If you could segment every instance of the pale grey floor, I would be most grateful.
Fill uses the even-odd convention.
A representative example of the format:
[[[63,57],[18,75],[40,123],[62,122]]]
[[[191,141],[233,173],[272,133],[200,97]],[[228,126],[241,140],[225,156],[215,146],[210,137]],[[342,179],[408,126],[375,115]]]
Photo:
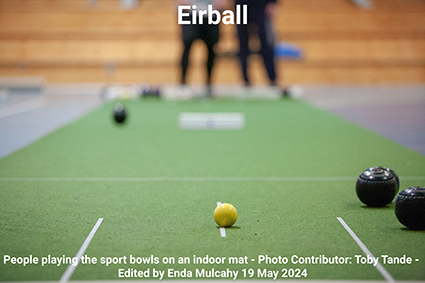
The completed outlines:
[[[18,150],[31,144],[44,136],[69,123],[79,118],[96,107],[101,103],[99,92],[99,85],[86,85],[82,86],[72,85],[51,85],[46,88],[43,94],[35,93],[17,93],[7,94],[3,91],[0,100],[0,159]]]
[[[425,155],[425,85],[366,86],[352,86],[316,85],[295,87],[303,91],[303,99],[317,107],[330,111],[341,117],[384,136]],[[44,136],[67,124],[72,122],[99,106],[102,102],[100,95],[103,84],[49,84],[42,95],[29,93],[13,94],[0,93],[0,159],[20,149],[29,145]]]
[[[317,106],[323,109],[329,110],[337,115],[363,127],[373,131],[425,155],[425,85],[397,85],[387,86],[365,86],[361,87],[345,86],[314,86],[304,88],[304,99]]]

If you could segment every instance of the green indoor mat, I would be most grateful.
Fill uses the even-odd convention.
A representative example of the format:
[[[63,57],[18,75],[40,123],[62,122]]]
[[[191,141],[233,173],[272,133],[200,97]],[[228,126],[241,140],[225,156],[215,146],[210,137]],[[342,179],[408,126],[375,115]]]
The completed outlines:
[[[78,264],[70,280],[118,280],[119,269],[149,271],[149,279],[153,279],[153,270],[165,272],[163,279],[175,279],[173,269],[183,276],[192,273],[192,279],[207,279],[208,271],[238,272],[237,280],[277,274],[281,280],[285,273],[291,278],[299,274],[301,279],[384,280],[383,276],[373,265],[356,263],[356,256],[366,256],[336,217],[341,217],[375,256],[401,257],[405,255],[413,259],[413,264],[384,264],[385,269],[395,280],[425,280],[425,232],[405,230],[395,217],[393,204],[383,208],[366,208],[355,195],[355,178],[366,168],[378,165],[390,167],[400,176],[402,189],[412,186],[425,186],[425,157],[394,142],[300,101],[232,100],[173,102],[147,100],[123,102],[128,111],[128,121],[122,125],[114,124],[112,116],[113,103],[106,104],[83,118],[0,160],[0,239],[0,257],[5,256],[74,257],[99,218],[104,219],[84,254],[99,261],[103,257],[136,257],[157,258],[160,263],[134,264]],[[183,112],[243,112],[247,124],[242,131],[185,131],[178,128],[178,115]],[[0,266],[0,281],[60,280],[68,266],[64,264],[59,266],[34,264],[25,267],[8,263]],[[226,229],[226,237],[221,237],[219,227],[214,223],[212,214],[217,202],[230,202],[238,209],[239,218],[234,226]],[[309,264],[291,263],[291,259],[313,257],[350,258],[351,264]],[[224,264],[193,264],[194,257],[208,257],[226,257]],[[258,263],[259,256],[267,256],[274,258],[288,258],[288,264]],[[163,258],[186,258],[190,263],[163,264]],[[229,257],[236,257],[241,263],[228,264]]]

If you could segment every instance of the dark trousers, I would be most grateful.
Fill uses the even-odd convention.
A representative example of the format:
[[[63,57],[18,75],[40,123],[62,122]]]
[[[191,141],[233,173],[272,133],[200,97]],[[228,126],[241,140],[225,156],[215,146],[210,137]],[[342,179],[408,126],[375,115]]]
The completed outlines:
[[[242,70],[243,79],[246,85],[250,85],[250,82],[248,74],[248,57],[251,53],[249,47],[249,38],[251,34],[255,31],[259,39],[261,45],[260,52],[259,52],[262,57],[271,85],[275,85],[276,81],[276,76],[274,56],[274,36],[271,24],[269,20],[264,17],[260,17],[256,19],[249,19],[249,25],[237,25],[237,29],[240,49],[239,50],[239,58]]]
[[[205,18],[203,24],[189,25],[182,25],[182,33],[184,48],[181,61],[182,74],[181,79],[181,84],[186,84],[186,76],[189,65],[189,58],[190,50],[192,45],[195,40],[200,39],[206,43],[208,55],[206,65],[207,74],[206,81],[207,85],[210,85],[211,83],[212,72],[216,55],[214,47],[218,41],[219,35],[219,29],[218,25],[209,25]]]

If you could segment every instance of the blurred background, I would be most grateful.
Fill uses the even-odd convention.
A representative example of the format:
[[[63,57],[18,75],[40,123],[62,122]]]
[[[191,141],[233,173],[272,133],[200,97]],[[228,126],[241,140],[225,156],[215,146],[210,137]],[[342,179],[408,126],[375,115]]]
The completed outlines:
[[[0,76],[42,76],[47,83],[68,82],[130,82],[177,83],[179,78],[178,68],[182,47],[175,6],[173,0],[0,0]],[[281,0],[275,22],[277,41],[291,43],[302,50],[302,58],[281,58],[277,66],[280,84],[342,83],[423,83],[425,79],[425,0],[371,0],[367,1],[333,0]],[[241,77],[237,59],[225,54],[236,52],[238,48],[235,27],[222,25],[220,42],[217,51],[221,56],[217,61],[214,78],[215,83],[241,83]],[[194,45],[188,82],[203,83],[205,47],[201,41]],[[252,73],[253,83],[266,83],[266,78],[259,58],[252,58]]]
[[[101,104],[106,89],[125,95],[134,91],[132,87],[145,83],[156,85],[178,85],[180,77],[180,60],[182,51],[181,28],[177,23],[176,7],[173,0],[0,0],[0,158],[31,143],[46,134],[76,119]],[[280,55],[277,60],[278,81],[280,86],[292,88],[294,93],[303,94],[306,101],[388,137],[425,155],[425,50],[425,0],[280,0],[274,24]],[[235,26],[221,25],[221,35],[217,50],[218,56],[214,69],[213,84],[218,85],[242,85],[242,77],[237,58],[238,42]],[[195,42],[191,52],[188,84],[195,85],[204,83],[206,48],[203,42]],[[252,85],[266,85],[267,78],[260,56],[254,54],[250,60]],[[233,1],[229,0],[229,7],[233,7]]]

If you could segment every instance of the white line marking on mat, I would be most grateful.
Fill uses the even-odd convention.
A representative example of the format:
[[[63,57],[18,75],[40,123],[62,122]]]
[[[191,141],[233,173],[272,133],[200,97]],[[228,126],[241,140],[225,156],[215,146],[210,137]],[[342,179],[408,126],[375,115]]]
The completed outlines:
[[[355,241],[359,246],[365,254],[371,257],[375,257],[373,255],[363,243],[352,230],[341,217],[337,217],[338,220],[342,225]],[[387,281],[388,282],[395,282],[394,278],[390,275],[388,271],[378,262],[376,266],[377,269],[381,274]]]
[[[87,182],[154,182],[177,181],[191,181],[195,182],[222,181],[274,181],[278,182],[287,181],[315,181],[313,182],[322,181],[355,181],[358,177],[9,177],[11,178],[4,177],[0,177],[0,181],[21,182],[60,182],[64,181]],[[425,180],[425,176],[411,176],[409,177],[401,177],[400,180],[419,180],[417,181]]]
[[[226,237],[226,231],[224,227],[220,227],[220,233],[221,237]],[[221,202],[217,202],[217,206],[221,205]]]
[[[18,177],[16,178],[0,178],[0,181],[5,181],[18,182],[23,181],[36,182],[40,181],[53,182],[71,181],[80,182],[129,182],[152,182],[175,181],[191,181],[195,182],[214,181],[355,181],[356,177],[36,177],[32,178]]]
[[[9,182],[67,182],[65,181],[74,182],[164,182],[168,181],[195,182],[226,181],[242,182],[247,181],[247,182],[254,181],[269,181],[282,182],[289,181],[287,182],[296,181],[315,181],[313,182],[322,181],[326,182],[329,181],[347,181],[351,182],[356,180],[358,177],[33,177],[10,177],[12,178],[2,177],[0,181]],[[421,181],[425,180],[425,176],[412,176],[410,177],[401,177],[400,180]]]
[[[94,235],[99,227],[103,220],[103,218],[99,218],[97,222],[86,239],[78,252],[75,257],[78,259],[77,263],[75,266],[72,264],[69,265],[65,272],[62,276],[60,280],[60,283],[64,283],[68,281],[71,276],[78,265],[82,256],[83,256]]]

